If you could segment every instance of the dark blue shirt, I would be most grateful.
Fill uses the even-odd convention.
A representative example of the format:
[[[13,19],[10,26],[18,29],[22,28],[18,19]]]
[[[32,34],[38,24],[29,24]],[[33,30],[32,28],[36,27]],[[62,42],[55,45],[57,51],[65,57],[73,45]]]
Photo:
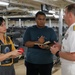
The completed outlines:
[[[43,28],[39,28],[35,25],[36,26],[28,27],[25,33],[23,38],[23,42],[24,44],[28,41],[36,41],[42,36],[46,37],[45,38],[45,41],[49,41],[52,42],[57,41],[57,38],[55,33],[53,29],[46,26]],[[53,56],[51,52],[49,51],[51,50],[46,50],[42,49],[37,46],[33,46],[35,47],[30,48],[32,47],[27,48],[26,57],[26,61],[34,64],[48,64],[53,62]]]

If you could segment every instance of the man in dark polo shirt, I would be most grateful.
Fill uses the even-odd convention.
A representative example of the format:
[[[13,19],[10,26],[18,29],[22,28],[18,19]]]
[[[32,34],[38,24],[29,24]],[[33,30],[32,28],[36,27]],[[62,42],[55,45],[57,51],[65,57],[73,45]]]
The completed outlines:
[[[46,26],[45,27],[46,20],[46,16],[44,12],[40,11],[36,13],[35,17],[36,25],[29,27],[27,29],[25,33],[23,38],[23,42],[26,47],[28,47],[27,50],[25,62],[26,68],[27,70],[26,75],[39,75],[37,74],[44,75],[51,75],[51,73],[53,65],[53,54],[49,51],[51,50],[47,50],[44,46],[45,45],[40,45],[46,42],[47,41],[53,42],[58,40],[57,39],[57,38],[55,33],[53,29]],[[36,46],[36,43],[40,43],[38,44]]]

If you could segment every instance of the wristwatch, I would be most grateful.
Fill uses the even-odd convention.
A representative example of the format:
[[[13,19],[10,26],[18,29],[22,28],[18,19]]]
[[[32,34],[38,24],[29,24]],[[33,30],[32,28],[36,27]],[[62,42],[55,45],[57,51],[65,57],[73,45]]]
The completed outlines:
[[[60,57],[59,54],[60,50],[58,51],[57,51],[55,55],[58,57]]]

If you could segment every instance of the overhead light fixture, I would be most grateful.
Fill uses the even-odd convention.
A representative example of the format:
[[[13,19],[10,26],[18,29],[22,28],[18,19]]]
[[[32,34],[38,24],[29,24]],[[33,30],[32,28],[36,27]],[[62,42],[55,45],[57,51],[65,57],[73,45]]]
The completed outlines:
[[[0,1],[0,6],[8,6],[9,4],[10,3]]]
[[[59,1],[57,0],[52,0],[55,1]]]

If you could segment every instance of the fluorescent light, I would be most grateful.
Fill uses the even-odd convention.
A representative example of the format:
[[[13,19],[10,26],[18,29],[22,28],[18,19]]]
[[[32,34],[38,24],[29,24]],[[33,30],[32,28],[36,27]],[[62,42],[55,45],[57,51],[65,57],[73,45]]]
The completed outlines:
[[[55,1],[59,1],[57,0],[52,0]]]
[[[0,0],[0,6],[8,6],[10,4],[6,2],[1,2]]]

